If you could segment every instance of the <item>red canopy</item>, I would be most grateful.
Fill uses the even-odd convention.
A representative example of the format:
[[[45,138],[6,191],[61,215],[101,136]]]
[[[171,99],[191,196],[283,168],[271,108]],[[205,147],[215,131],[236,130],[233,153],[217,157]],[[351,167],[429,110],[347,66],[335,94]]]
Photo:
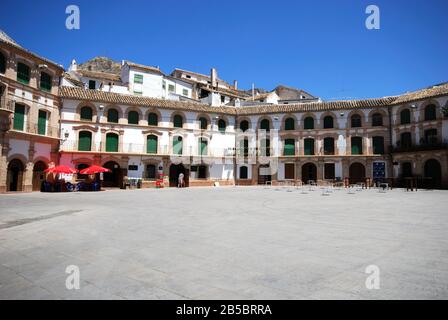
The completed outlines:
[[[100,166],[94,165],[91,166],[80,171],[81,174],[88,174],[86,175],[92,174],[106,172],[110,172],[110,169],[105,168]]]
[[[73,174],[78,172],[78,170],[64,165],[58,165],[60,166],[50,167],[43,171],[49,173],[56,173],[69,174]]]

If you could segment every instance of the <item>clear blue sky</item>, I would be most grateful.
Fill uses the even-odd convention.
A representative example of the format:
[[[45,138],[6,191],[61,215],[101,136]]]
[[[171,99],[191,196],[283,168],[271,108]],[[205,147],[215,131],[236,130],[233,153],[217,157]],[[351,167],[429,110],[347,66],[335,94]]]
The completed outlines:
[[[3,0],[0,27],[21,45],[67,67],[73,57],[80,63],[95,56],[107,56],[118,61],[125,59],[148,65],[159,65],[167,74],[177,67],[208,74],[211,67],[216,67],[221,78],[230,82],[237,78],[240,87],[249,89],[253,81],[257,87],[271,89],[280,84],[301,88],[325,99],[378,97],[410,91],[448,80],[448,0],[313,0],[309,1],[193,0],[150,1],[50,0]],[[65,25],[65,9],[68,4],[77,4],[81,12],[81,30],[66,30]],[[367,30],[365,26],[365,7],[370,4],[378,5],[381,11],[381,30]]]

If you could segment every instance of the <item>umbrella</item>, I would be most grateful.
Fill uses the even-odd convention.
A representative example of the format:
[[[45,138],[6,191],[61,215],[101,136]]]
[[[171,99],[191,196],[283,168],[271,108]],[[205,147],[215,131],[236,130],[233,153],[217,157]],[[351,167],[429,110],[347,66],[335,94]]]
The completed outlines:
[[[78,170],[69,167],[64,165],[58,165],[60,166],[51,167],[44,170],[44,172],[49,173],[55,173],[60,174],[58,173],[67,174],[73,174],[78,172]]]
[[[88,175],[98,173],[106,172],[110,172],[110,169],[105,168],[100,166],[94,165],[91,166],[80,171],[81,174],[86,174]]]

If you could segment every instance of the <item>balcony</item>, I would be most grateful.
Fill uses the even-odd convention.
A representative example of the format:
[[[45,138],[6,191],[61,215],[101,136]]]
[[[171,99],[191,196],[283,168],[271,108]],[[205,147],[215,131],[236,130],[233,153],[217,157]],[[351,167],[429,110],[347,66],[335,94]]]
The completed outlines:
[[[0,99],[0,110],[10,112],[14,112],[14,105],[10,99],[9,101],[6,97],[6,94],[3,94]]]
[[[395,146],[391,146],[389,147],[390,151],[390,153],[411,152],[425,151],[440,150],[448,149],[448,141],[440,142],[436,140],[431,140],[433,141],[426,141],[419,144],[414,144],[400,145],[399,143]]]

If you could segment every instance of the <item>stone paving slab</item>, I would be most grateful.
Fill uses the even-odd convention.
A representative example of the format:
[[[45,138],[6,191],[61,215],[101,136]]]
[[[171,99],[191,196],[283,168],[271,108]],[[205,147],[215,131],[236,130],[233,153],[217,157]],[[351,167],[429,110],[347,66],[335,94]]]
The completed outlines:
[[[408,192],[398,189],[382,193],[372,189],[348,194],[346,190],[337,190],[325,197],[318,188],[303,195],[299,189],[288,193],[286,188],[243,187],[197,188],[182,189],[110,190],[98,193],[62,193],[58,194],[28,193],[0,195],[0,299],[448,299],[448,191],[428,191]],[[365,267],[374,264],[380,268],[380,290],[368,290],[365,285],[366,278]],[[80,290],[68,290],[65,285],[66,278],[65,267],[76,264],[80,270]]]

